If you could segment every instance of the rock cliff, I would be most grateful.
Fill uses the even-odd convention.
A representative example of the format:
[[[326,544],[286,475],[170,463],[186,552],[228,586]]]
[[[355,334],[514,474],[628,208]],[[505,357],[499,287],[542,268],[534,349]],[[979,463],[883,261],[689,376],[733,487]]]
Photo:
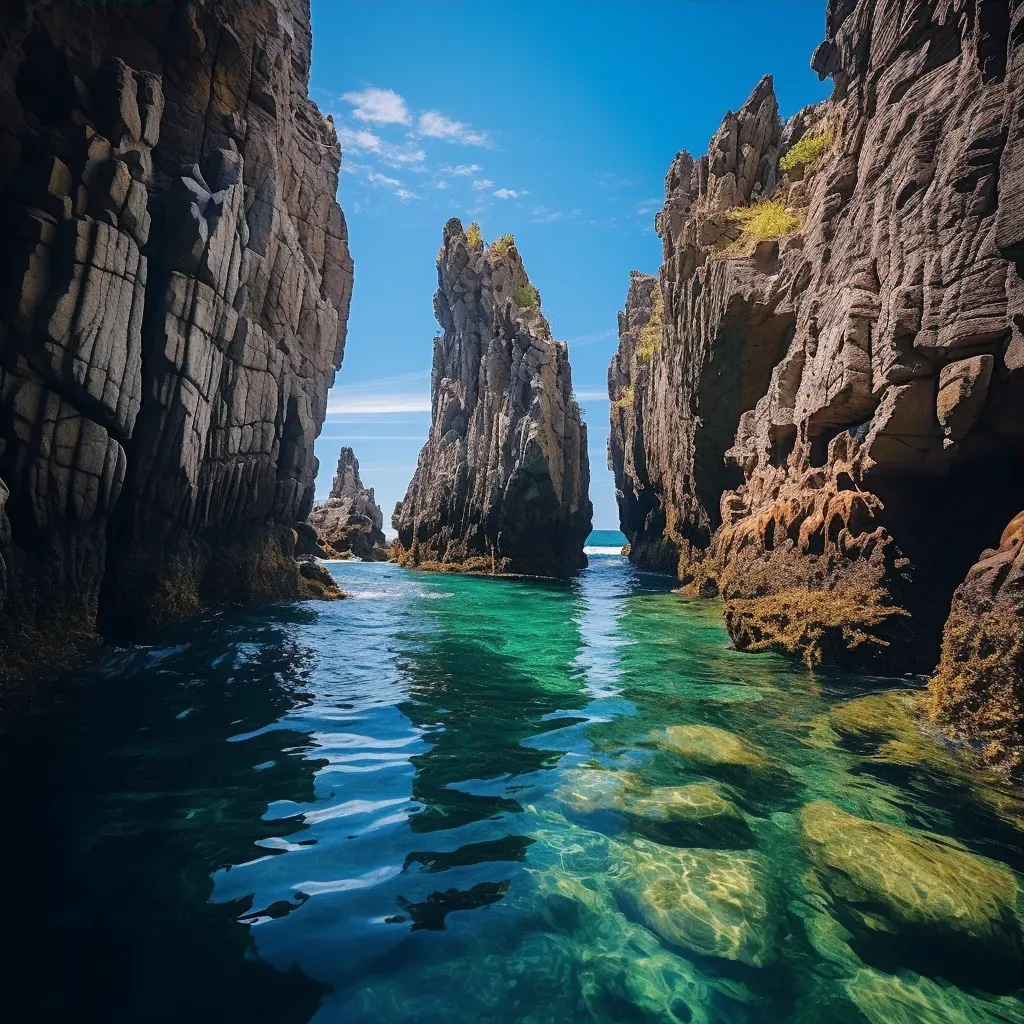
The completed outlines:
[[[740,647],[781,649],[820,660],[918,670],[934,667],[947,615],[943,666],[930,699],[935,718],[949,723],[957,714],[948,680],[957,675],[962,701],[973,701],[970,735],[987,735],[990,753],[1006,762],[1007,714],[1024,709],[1019,658],[1020,602],[1012,583],[1016,532],[993,554],[1005,525],[1024,505],[1021,453],[1024,432],[1024,4],[995,0],[829,0],[825,35],[811,66],[834,81],[833,98],[781,123],[770,78],[762,80],[739,112],[728,114],[703,158],[679,153],[666,176],[666,204],[656,220],[664,251],[659,280],[633,275],[608,382],[613,403],[610,453],[616,477],[622,526],[638,564],[673,569],[691,589],[724,595],[729,630]],[[992,640],[1014,682],[986,683],[984,661],[972,660],[973,683],[956,666],[972,659],[962,640],[971,623],[1005,618],[1014,608],[1017,641]]]
[[[0,269],[0,640],[6,675],[27,675],[69,662],[99,636],[167,622],[221,600],[259,600],[297,593],[291,525],[310,511],[316,467],[312,446],[325,413],[326,394],[342,358],[352,275],[346,226],[335,196],[341,154],[333,126],[306,97],[312,38],[307,0],[189,0],[140,4],[62,4],[29,0],[0,12],[0,211],[7,239]]]
[[[438,287],[433,305],[444,336],[434,339],[431,430],[404,500],[397,505],[392,522],[398,533],[400,560],[410,564],[475,571],[561,576],[587,565],[583,547],[592,525],[586,428],[572,390],[567,346],[553,339],[536,289],[531,285],[511,236],[504,236],[485,248],[474,225],[468,239],[458,219],[447,222],[438,259]]]
[[[382,530],[383,513],[375,501],[373,489],[364,487],[359,474],[359,464],[351,447],[342,447],[329,496],[325,502],[314,506],[307,521],[315,532],[326,557],[351,556],[371,561],[387,560],[386,540]]]

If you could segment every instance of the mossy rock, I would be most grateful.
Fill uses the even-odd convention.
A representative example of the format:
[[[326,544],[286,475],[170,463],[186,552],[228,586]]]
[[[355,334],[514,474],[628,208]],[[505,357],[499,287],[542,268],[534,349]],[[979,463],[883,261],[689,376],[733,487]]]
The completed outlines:
[[[640,838],[628,843],[617,844],[618,866],[613,879],[642,922],[666,944],[709,956],[716,956],[760,968],[776,960],[777,926],[782,915],[774,888],[757,854],[668,848]]]
[[[1020,964],[1024,948],[1017,908],[1022,893],[1014,876],[1007,868],[948,845],[923,833],[858,818],[823,800],[807,804],[800,812],[801,842],[829,892],[844,905],[846,922],[864,940],[881,939],[888,934],[893,938],[883,942],[887,956],[917,956],[930,944],[945,962],[960,956],[962,969],[967,970],[966,956],[983,958],[986,973],[1003,977],[1010,964]]]
[[[652,840],[670,845],[722,849],[743,849],[754,845],[755,839],[742,812],[713,786],[702,782],[683,786],[655,788],[643,795],[630,797],[626,803],[626,815],[632,829]]]

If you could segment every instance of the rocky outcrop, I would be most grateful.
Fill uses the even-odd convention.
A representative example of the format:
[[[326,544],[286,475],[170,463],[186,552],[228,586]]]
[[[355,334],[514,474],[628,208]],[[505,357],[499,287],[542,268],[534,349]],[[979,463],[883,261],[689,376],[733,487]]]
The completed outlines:
[[[485,247],[474,230],[469,240],[457,218],[447,222],[438,259],[438,287],[433,305],[444,336],[434,339],[431,430],[404,500],[397,505],[392,522],[398,533],[399,559],[407,564],[470,571],[562,576],[586,565],[583,545],[592,527],[586,428],[572,390],[567,345],[553,340],[535,288],[531,285],[511,235]]]
[[[613,398],[611,452],[624,531],[639,564],[672,568],[690,588],[724,595],[730,631],[739,647],[786,650],[816,660],[920,670],[934,666],[953,590],[1024,502],[1020,455],[1024,431],[1024,275],[1024,107],[1024,6],[1002,0],[829,0],[825,36],[811,63],[835,84],[833,98],[781,123],[770,79],[762,80],[739,112],[728,114],[704,158],[678,155],[666,178],[666,203],[656,222],[665,250],[658,282],[664,323],[654,343],[637,348],[647,313],[646,283],[634,275],[608,384]]]
[[[328,499],[311,510],[308,521],[315,531],[324,553],[327,557],[354,557],[369,561],[382,561],[387,559],[386,540],[382,530],[383,513],[375,501],[373,489],[364,487],[359,475],[359,464],[351,447],[341,447],[336,471]]]
[[[7,241],[0,273],[0,491],[6,499],[0,518],[0,641],[7,675],[37,671],[42,651],[59,667],[104,632],[131,630],[181,618],[209,601],[269,599],[298,593],[291,526],[310,510],[316,465],[311,448],[325,414],[326,394],[342,356],[352,275],[345,222],[334,198],[340,161],[336,133],[306,96],[311,46],[308,4],[302,0],[201,0],[133,5],[59,4],[30,0],[0,13],[0,209]]]

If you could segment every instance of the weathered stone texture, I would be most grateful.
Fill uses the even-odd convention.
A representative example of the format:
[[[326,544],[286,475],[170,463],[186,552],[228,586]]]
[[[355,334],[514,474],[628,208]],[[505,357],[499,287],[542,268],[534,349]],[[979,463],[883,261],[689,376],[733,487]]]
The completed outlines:
[[[351,447],[341,447],[336,472],[329,495],[325,502],[314,506],[307,521],[315,531],[323,553],[328,557],[351,556],[371,561],[387,560],[386,541],[383,531],[383,513],[375,501],[373,489],[364,487],[359,474],[359,464]]]
[[[849,659],[862,664],[887,640],[886,665],[920,669],[933,666],[952,591],[1024,500],[1020,455],[1024,432],[1024,187],[1024,4],[1003,0],[829,0],[825,36],[811,63],[835,82],[833,98],[780,123],[769,79],[761,82],[739,113],[727,115],[705,158],[677,155],[666,180],[666,205],[656,221],[665,251],[659,282],[665,313],[660,343],[646,360],[637,360],[630,324],[639,313],[633,280],[610,378],[613,402],[610,450],[619,488],[622,523],[638,563],[673,567],[686,583],[746,604],[728,619],[736,641],[745,644],[758,614],[806,615],[813,629],[839,630],[835,609],[860,605],[872,611],[862,624],[871,636]],[[795,230],[742,249],[735,242],[742,225],[730,211],[769,196],[797,216]],[[822,156],[783,172],[779,161],[797,141],[828,136]],[[627,384],[634,385],[631,410],[613,405]]]
[[[433,305],[444,336],[434,340],[431,431],[405,498],[396,507],[393,519],[404,561],[481,571],[563,576],[587,564],[583,546],[592,526],[586,429],[573,393],[566,343],[555,341],[538,304],[518,305],[529,282],[516,246],[471,246],[458,219],[446,223],[438,264],[438,288]]]
[[[32,634],[53,635],[74,647],[95,637],[99,607],[109,631],[154,624],[185,614],[204,600],[259,598],[297,592],[289,526],[309,511],[316,465],[311,448],[324,416],[327,391],[342,357],[352,276],[345,223],[334,197],[341,154],[333,127],[308,99],[309,13],[305,0],[195,0],[141,4],[58,4],[32,0],[0,13],[0,214],[8,241],[0,268],[0,472],[7,496],[0,535],[2,637],[10,668]]]

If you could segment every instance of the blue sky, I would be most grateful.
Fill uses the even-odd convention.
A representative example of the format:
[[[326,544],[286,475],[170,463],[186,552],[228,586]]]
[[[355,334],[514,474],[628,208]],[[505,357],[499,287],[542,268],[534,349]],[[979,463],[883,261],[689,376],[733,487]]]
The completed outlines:
[[[431,306],[442,227],[450,216],[479,221],[486,240],[512,231],[556,338],[568,340],[575,390],[587,413],[595,528],[617,528],[612,478],[605,465],[609,414],[604,375],[616,345],[616,314],[624,302],[631,268],[656,273],[662,250],[652,220],[663,199],[664,174],[678,149],[701,155],[726,111],[740,106],[763,73],[773,73],[783,117],[828,96],[832,83],[820,83],[808,66],[811,53],[824,34],[824,0],[622,0],[527,0],[388,0],[312,0],[314,46],[310,95],[335,119],[344,154],[338,195],[348,221],[356,272],[347,348],[316,451],[321,463],[316,496],[326,497],[341,445],[354,446],[365,484],[374,487],[387,524],[410,479],[429,424],[429,375],[432,341],[438,329]]]

